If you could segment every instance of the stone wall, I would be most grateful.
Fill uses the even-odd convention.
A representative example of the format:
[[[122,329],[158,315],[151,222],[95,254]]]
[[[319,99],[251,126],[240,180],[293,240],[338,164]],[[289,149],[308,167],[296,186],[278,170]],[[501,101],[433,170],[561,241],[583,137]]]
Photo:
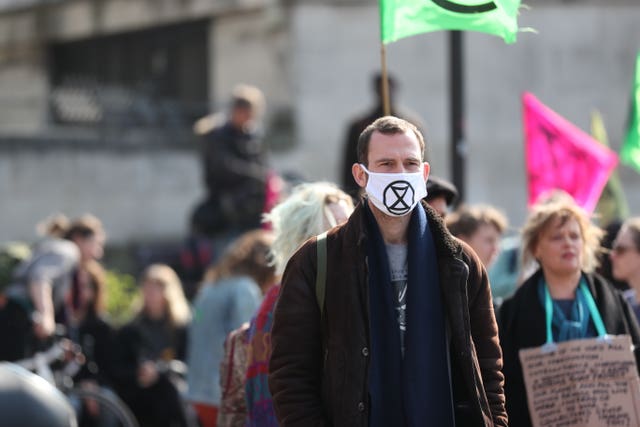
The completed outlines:
[[[104,220],[111,244],[146,241],[180,241],[187,235],[189,214],[194,206],[204,195],[201,184],[200,165],[195,150],[162,147],[153,149],[128,147],[112,148],[57,144],[54,149],[30,144],[29,146],[0,148],[0,195],[2,202],[0,213],[0,240],[22,239],[31,240],[35,237],[34,225],[52,213],[61,212],[71,217],[90,212]]]

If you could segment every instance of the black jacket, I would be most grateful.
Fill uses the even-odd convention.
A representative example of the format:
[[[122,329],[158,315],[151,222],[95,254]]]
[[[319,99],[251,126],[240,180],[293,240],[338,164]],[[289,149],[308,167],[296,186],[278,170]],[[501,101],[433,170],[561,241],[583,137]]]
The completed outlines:
[[[160,373],[158,381],[154,384],[146,388],[141,387],[137,380],[137,372],[140,363],[146,360],[155,361],[176,359],[184,360],[186,345],[186,329],[182,327],[171,328],[166,320],[163,329],[166,334],[157,334],[157,324],[155,325],[156,333],[150,333],[149,324],[153,322],[143,316],[139,316],[130,323],[126,325],[119,331],[117,341],[117,363],[114,372],[116,380],[118,394],[131,409],[141,426],[165,427],[186,426],[186,422],[178,392],[167,374]]]
[[[266,159],[266,153],[260,137],[255,133],[236,128],[228,122],[202,135],[203,147],[204,178],[208,193],[209,212],[205,215],[220,217],[221,224],[216,224],[213,228],[227,228],[231,226],[243,229],[259,227],[260,223],[260,216],[264,207],[267,175],[268,171]]]
[[[81,380],[87,379],[94,380],[103,385],[112,386],[116,347],[115,332],[108,323],[95,314],[89,312],[77,330],[73,330],[72,337],[81,347],[86,360],[76,379]]]

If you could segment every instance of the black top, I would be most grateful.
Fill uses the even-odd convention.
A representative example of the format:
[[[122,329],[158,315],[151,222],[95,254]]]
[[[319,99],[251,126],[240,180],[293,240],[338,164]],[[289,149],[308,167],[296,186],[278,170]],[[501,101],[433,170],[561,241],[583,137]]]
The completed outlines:
[[[115,375],[120,386],[125,392],[134,392],[139,389],[137,381],[137,371],[140,364],[145,361],[156,361],[163,360],[168,361],[174,359],[185,360],[186,344],[186,329],[182,327],[174,328],[170,326],[168,319],[156,321],[142,315],[123,327],[118,333],[116,338],[117,348],[115,368]]]
[[[90,313],[85,318],[78,327],[68,327],[68,333],[70,338],[75,342],[81,346],[86,361],[76,378],[77,381],[88,379],[96,381],[103,385],[112,385],[115,360],[116,343],[115,338],[115,332],[110,325],[97,315]]]
[[[32,333],[32,325],[26,310],[18,303],[8,298],[4,306],[0,306],[0,361],[14,361],[31,356],[31,350],[34,337]]]
[[[145,361],[153,361],[177,359],[184,360],[186,345],[186,329],[182,327],[175,328],[171,327],[167,319],[156,321],[142,315],[123,327],[117,335],[117,358],[115,368],[115,375],[118,394],[132,410],[141,426],[165,427],[186,426],[182,405],[178,392],[167,374],[160,373],[157,382],[146,388],[141,387],[137,380],[138,366]]]

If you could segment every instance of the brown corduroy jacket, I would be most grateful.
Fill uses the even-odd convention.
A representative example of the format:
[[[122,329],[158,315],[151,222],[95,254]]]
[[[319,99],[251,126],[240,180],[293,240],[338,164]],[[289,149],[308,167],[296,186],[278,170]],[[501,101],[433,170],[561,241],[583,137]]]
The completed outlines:
[[[275,410],[281,426],[357,426],[366,427],[369,423],[368,374],[370,354],[369,306],[365,216],[367,207],[360,204],[345,225],[330,230],[327,239],[327,265],[324,313],[321,317],[315,292],[317,258],[316,239],[312,238],[291,258],[283,277],[281,293],[275,310],[272,338],[269,383]],[[453,395],[457,426],[507,426],[503,386],[502,357],[487,275],[478,258],[468,246],[451,236],[434,210],[423,204],[436,247],[442,302],[445,306]]]

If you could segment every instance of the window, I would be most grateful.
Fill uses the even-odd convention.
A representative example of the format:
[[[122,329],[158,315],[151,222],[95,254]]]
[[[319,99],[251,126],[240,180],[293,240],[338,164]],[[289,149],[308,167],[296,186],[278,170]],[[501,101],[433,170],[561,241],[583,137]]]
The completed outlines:
[[[195,120],[208,112],[207,96],[208,92],[207,52],[208,21],[200,21],[52,45],[49,51],[50,55],[52,91],[51,96],[51,116],[55,123],[88,126],[190,128]]]

